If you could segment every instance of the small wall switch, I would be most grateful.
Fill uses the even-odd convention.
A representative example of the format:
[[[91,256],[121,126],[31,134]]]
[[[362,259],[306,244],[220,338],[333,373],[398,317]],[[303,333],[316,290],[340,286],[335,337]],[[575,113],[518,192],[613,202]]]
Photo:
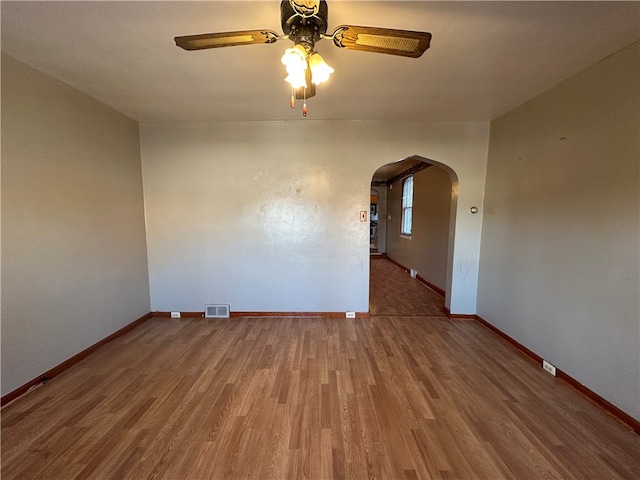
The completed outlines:
[[[171,318],[181,318],[181,316],[180,312],[171,312]]]
[[[346,312],[346,318],[356,318],[355,312]]]
[[[556,376],[556,367],[551,364],[545,360],[543,360],[543,364],[542,365],[544,370],[545,370],[549,373],[554,376]]]
[[[367,220],[367,211],[361,211],[360,214],[360,221],[362,222],[366,222]]]

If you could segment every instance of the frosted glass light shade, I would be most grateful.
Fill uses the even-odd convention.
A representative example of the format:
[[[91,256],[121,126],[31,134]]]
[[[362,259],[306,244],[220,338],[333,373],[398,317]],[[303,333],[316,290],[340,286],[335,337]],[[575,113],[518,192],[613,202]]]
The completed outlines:
[[[305,72],[307,68],[307,55],[305,49],[301,45],[297,45],[292,48],[287,49],[281,59],[281,62],[285,65],[288,76],[284,79],[290,83],[293,88],[306,87],[306,76]]]
[[[313,53],[309,58],[309,64],[312,74],[312,80],[314,84],[318,85],[323,82],[329,79],[330,75],[334,73],[334,69],[327,64],[321,56],[317,53]]]

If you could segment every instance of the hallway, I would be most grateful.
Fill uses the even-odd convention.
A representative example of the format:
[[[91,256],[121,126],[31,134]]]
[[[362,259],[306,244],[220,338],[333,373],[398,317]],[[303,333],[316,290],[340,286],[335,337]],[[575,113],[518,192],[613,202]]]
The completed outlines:
[[[383,315],[404,316],[443,316],[444,299],[419,281],[413,278],[404,270],[386,258],[375,258],[370,261],[370,315],[375,316]]]

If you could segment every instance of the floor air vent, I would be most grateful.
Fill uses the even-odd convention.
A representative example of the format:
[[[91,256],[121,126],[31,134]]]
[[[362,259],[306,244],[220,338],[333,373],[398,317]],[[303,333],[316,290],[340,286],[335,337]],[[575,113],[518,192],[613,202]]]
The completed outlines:
[[[230,309],[229,305],[205,305],[205,318],[229,318]]]

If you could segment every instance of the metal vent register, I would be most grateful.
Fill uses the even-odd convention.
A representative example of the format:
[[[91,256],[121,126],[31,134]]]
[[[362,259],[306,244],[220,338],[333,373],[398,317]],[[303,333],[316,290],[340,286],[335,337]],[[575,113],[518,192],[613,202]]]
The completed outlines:
[[[205,305],[205,318],[229,318],[230,309],[230,305],[215,305]]]

